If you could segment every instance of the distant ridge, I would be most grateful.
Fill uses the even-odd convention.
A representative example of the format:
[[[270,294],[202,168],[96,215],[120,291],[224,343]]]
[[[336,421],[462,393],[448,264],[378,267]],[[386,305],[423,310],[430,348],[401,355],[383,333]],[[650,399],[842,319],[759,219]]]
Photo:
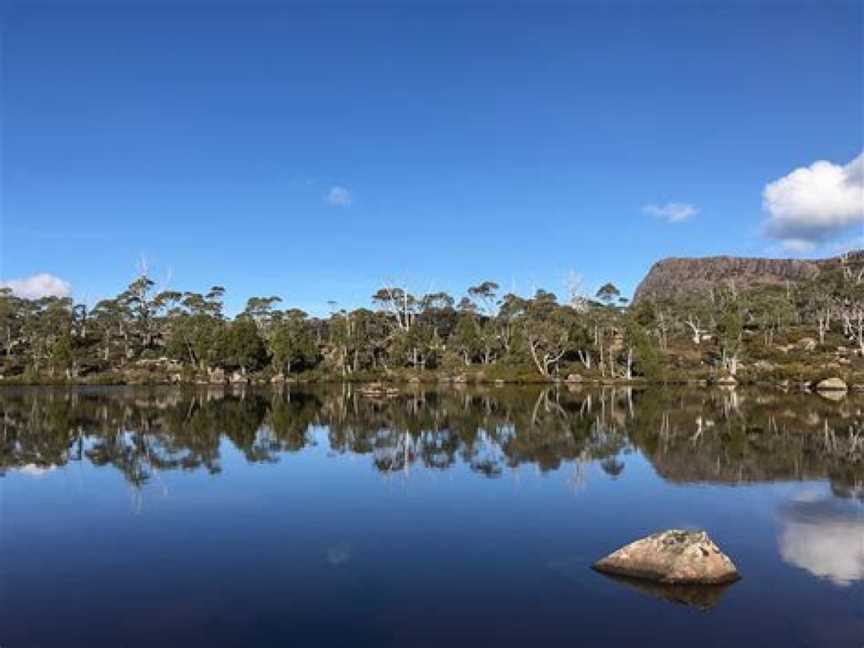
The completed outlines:
[[[674,298],[701,292],[732,280],[740,289],[759,285],[801,281],[812,278],[825,268],[840,263],[841,256],[814,260],[757,258],[716,256],[699,258],[666,258],[655,263],[636,289],[634,303],[648,299]],[[845,255],[852,260],[864,263],[864,250],[856,250]]]

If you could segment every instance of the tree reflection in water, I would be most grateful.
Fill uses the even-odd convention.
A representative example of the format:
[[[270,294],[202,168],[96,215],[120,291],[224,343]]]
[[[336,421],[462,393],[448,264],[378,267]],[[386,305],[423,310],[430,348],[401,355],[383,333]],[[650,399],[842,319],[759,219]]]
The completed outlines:
[[[0,436],[0,470],[43,471],[75,460],[115,467],[134,485],[144,484],[160,471],[180,469],[220,473],[220,445],[227,440],[251,462],[275,462],[284,453],[299,452],[316,442],[316,430],[322,430],[332,452],[369,455],[375,468],[384,473],[407,470],[414,464],[443,471],[460,461],[478,474],[493,478],[526,463],[548,472],[571,464],[579,481],[585,463],[596,462],[613,479],[625,474],[628,453],[638,450],[650,461],[660,476],[674,482],[740,483],[777,480],[829,479],[836,495],[861,499],[864,492],[864,399],[853,395],[837,403],[814,396],[771,391],[683,389],[522,387],[405,389],[398,397],[376,400],[361,395],[351,384],[298,390],[187,390],[163,388],[8,389],[0,393],[3,432]]]

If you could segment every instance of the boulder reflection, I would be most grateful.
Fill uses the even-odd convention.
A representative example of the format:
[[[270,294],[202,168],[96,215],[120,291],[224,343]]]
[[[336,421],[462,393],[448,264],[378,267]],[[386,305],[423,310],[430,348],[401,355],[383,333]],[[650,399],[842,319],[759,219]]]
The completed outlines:
[[[720,601],[726,591],[730,588],[732,584],[710,585],[679,585],[658,583],[647,580],[631,578],[608,574],[602,574],[603,577],[641,593],[673,603],[689,606],[703,611],[707,611],[715,607]]]
[[[829,479],[836,495],[861,499],[864,488],[864,399],[852,396],[836,403],[810,395],[741,390],[604,388],[599,390],[527,387],[406,389],[397,397],[380,400],[366,398],[350,385],[279,391],[186,390],[165,388],[11,389],[1,392],[0,471],[19,470],[35,475],[75,460],[118,469],[134,485],[144,484],[160,470],[203,470],[219,474],[222,443],[230,443],[251,462],[275,462],[286,453],[298,452],[324,438],[333,452],[367,455],[380,472],[406,471],[414,464],[441,470],[462,462],[477,474],[492,478],[523,464],[531,464],[546,472],[567,463],[583,476],[582,466],[595,461],[610,478],[626,479],[627,454],[639,450],[665,480],[684,482],[743,483],[770,480]]]

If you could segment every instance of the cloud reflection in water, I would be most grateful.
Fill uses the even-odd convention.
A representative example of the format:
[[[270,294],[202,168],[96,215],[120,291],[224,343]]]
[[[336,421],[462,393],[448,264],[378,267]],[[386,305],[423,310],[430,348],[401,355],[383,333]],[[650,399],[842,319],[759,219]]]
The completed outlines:
[[[782,530],[778,538],[781,557],[788,563],[806,570],[816,576],[827,579],[837,586],[847,586],[856,581],[864,580],[864,508],[854,503],[828,499],[792,501],[781,509]]]

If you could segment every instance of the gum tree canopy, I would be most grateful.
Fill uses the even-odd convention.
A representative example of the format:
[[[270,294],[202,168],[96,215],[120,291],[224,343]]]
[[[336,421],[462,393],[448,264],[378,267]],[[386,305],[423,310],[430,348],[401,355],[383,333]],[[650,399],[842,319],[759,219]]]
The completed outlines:
[[[566,304],[560,304],[555,294],[541,289],[530,297],[499,293],[499,285],[490,279],[469,287],[463,296],[444,292],[414,293],[404,286],[386,284],[371,296],[371,308],[337,309],[320,319],[290,306],[286,308],[279,296],[252,296],[242,311],[231,318],[224,310],[225,287],[216,284],[203,293],[162,289],[146,274],[141,274],[116,296],[89,306],[64,297],[24,298],[0,287],[0,373],[4,379],[42,380],[75,379],[106,372],[126,372],[146,364],[170,362],[193,378],[218,369],[246,373],[292,374],[303,370],[343,376],[372,372],[385,375],[399,370],[440,371],[455,375],[475,365],[491,377],[530,374],[546,379],[580,370],[604,378],[662,377],[690,372],[702,375],[738,375],[742,368],[789,364],[800,374],[801,359],[787,352],[793,347],[828,357],[848,373],[864,370],[864,253],[850,256],[796,282],[739,286],[730,280],[675,297],[643,298],[630,307],[615,284],[603,283],[592,299],[570,291]]]

